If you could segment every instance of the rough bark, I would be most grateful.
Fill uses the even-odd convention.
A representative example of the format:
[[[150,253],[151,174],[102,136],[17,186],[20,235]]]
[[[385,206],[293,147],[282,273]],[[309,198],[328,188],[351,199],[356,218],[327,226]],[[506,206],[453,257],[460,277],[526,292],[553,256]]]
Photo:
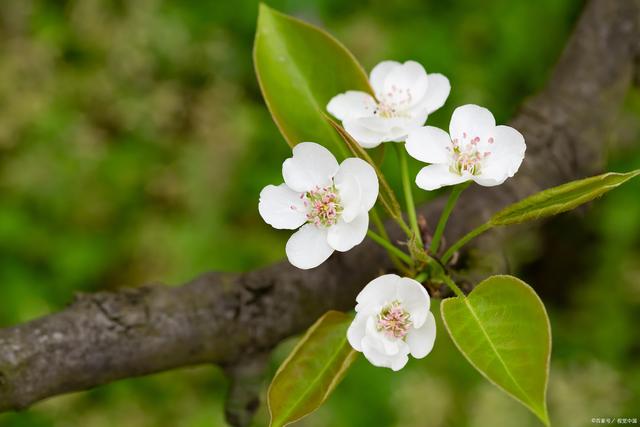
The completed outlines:
[[[42,399],[68,392],[87,389],[119,379],[149,374],[183,366],[207,363],[222,364],[231,375],[255,387],[248,372],[258,371],[251,358],[260,358],[282,340],[303,330],[328,309],[351,309],[358,290],[377,275],[390,269],[385,253],[371,242],[367,241],[346,254],[337,254],[320,267],[309,271],[299,270],[284,262],[243,274],[207,273],[176,289],[155,285],[119,291],[82,295],[63,311],[23,324],[0,330],[0,411],[23,409]],[[525,135],[528,147],[526,159],[518,175],[501,187],[488,189],[476,186],[464,193],[450,221],[446,237],[451,241],[482,221],[501,207],[536,191],[597,172],[601,168],[606,131],[633,80],[640,49],[640,0],[594,0],[588,3],[545,89],[526,103],[510,123]],[[442,203],[437,202],[421,209],[431,224],[436,222]],[[241,391],[236,391],[252,407],[256,402]],[[231,408],[231,417],[243,415]]]

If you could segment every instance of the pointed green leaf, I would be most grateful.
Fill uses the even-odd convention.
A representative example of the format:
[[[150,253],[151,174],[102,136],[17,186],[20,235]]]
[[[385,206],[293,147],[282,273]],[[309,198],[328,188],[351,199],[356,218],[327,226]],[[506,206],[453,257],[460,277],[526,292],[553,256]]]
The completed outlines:
[[[281,427],[300,419],[317,409],[327,398],[340,381],[358,354],[352,349],[347,340],[347,330],[352,320],[352,316],[336,311],[329,311],[324,315],[310,328],[278,370],[268,390],[268,405],[271,418],[270,427]]]
[[[300,142],[311,141],[324,145],[336,155],[346,157],[347,151],[340,138],[325,119],[326,106],[332,97],[348,90],[357,90],[371,93],[367,75],[351,53],[333,37],[321,29],[281,13],[261,4],[254,47],[254,61],[256,73],[264,98],[273,118],[289,145],[293,146]]]
[[[547,425],[549,425],[546,403],[546,396],[551,348],[551,338],[550,325],[543,303],[531,287],[522,281],[512,276],[492,276],[479,284],[467,297],[457,297],[444,300],[441,305],[441,313],[445,326],[457,347],[472,365],[491,382],[525,405]]]
[[[568,183],[542,191],[507,207],[492,216],[490,220],[468,233],[450,247],[442,257],[443,264],[449,261],[455,252],[471,240],[494,227],[521,223],[526,221],[540,219],[568,211],[576,208],[583,204],[593,200],[614,189],[640,174],[640,169],[626,173],[608,173]]]
[[[491,218],[490,223],[495,226],[520,223],[525,221],[538,219],[554,215],[571,210],[602,195],[607,192],[621,185],[633,177],[640,175],[640,169],[626,173],[609,173],[567,183],[538,193],[509,206],[496,214]]]

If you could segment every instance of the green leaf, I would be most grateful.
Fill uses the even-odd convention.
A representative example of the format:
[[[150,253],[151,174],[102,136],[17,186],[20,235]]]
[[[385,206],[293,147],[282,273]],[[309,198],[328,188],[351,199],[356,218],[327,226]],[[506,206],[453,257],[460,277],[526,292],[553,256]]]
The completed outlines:
[[[548,380],[551,345],[550,325],[543,303],[531,287],[522,281],[512,276],[492,276],[479,284],[467,297],[457,297],[444,300],[441,305],[441,312],[445,326],[457,347],[472,365],[491,382],[525,405],[548,426],[549,422],[546,404],[546,392]]]
[[[634,177],[640,175],[640,169],[626,173],[608,173],[601,175],[567,183],[541,192],[526,198],[504,209],[493,216],[490,221],[493,226],[514,224],[547,217],[571,210],[602,195],[607,192],[619,186]]]
[[[347,340],[347,330],[352,320],[352,316],[336,311],[329,311],[324,315],[310,328],[278,370],[268,390],[268,405],[271,419],[270,427],[281,427],[298,420],[320,407],[344,376],[347,370],[353,362],[358,353],[353,350]]]
[[[257,77],[266,103],[276,124],[291,147],[306,140],[327,146],[335,155],[346,157],[348,153],[340,138],[324,117],[327,104],[332,97],[348,90],[357,90],[372,93],[366,74],[352,54],[332,36],[320,29],[304,22],[280,13],[261,3],[254,47],[254,61]]]
[[[507,207],[492,216],[490,220],[470,232],[455,243],[446,251],[441,260],[445,264],[450,260],[454,253],[471,240],[494,227],[521,223],[526,221],[544,218],[574,209],[583,204],[593,200],[607,192],[614,189],[640,174],[640,169],[625,173],[608,173],[580,180],[574,181],[542,191]]]

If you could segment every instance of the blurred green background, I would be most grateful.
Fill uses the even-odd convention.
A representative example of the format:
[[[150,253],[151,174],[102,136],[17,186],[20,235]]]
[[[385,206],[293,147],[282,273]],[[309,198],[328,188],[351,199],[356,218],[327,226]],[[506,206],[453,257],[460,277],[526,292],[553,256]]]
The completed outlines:
[[[281,259],[287,235],[264,225],[257,213],[257,196],[264,184],[281,182],[280,165],[289,152],[263,104],[252,68],[251,51],[257,12],[257,1],[188,0],[87,0],[67,1],[7,0],[0,3],[0,326],[10,326],[62,308],[77,293],[139,285],[153,280],[176,285],[206,270],[243,271]],[[513,249],[516,270],[541,292],[552,318],[554,345],[549,401],[552,418],[559,427],[590,426],[592,417],[640,416],[640,184],[637,180],[597,202],[584,215],[559,217],[539,232],[525,232]],[[496,1],[421,1],[273,0],[269,5],[327,28],[355,53],[367,70],[382,59],[418,60],[431,72],[443,72],[454,84],[448,103],[430,118],[430,124],[446,127],[454,106],[470,102],[490,107],[499,122],[507,121],[524,99],[541,89],[584,3],[576,0]],[[299,426],[529,427],[538,425],[532,415],[488,384],[457,354],[448,338],[441,332],[432,355],[396,374],[359,362],[328,403]],[[21,413],[0,415],[0,426],[48,427],[157,426],[223,426],[222,406],[227,383],[218,368],[200,367],[119,382],[87,392],[52,399]],[[607,140],[608,169],[622,171],[640,166],[640,93],[633,91]],[[289,341],[274,353],[273,370],[292,345]],[[254,425],[264,426],[268,416],[262,407]]]

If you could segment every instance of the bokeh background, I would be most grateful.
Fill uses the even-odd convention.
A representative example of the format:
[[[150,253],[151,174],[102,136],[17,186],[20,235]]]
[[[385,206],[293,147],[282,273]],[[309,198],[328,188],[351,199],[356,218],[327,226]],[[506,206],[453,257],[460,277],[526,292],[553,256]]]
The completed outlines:
[[[257,196],[264,184],[280,182],[280,163],[290,153],[264,106],[253,72],[251,53],[258,3],[251,0],[87,0],[67,1],[7,0],[0,2],[0,326],[5,327],[63,308],[77,293],[134,286],[153,281],[175,286],[206,270],[243,271],[281,259],[287,235],[262,224],[257,212]],[[510,251],[514,269],[539,290],[550,312],[554,335],[549,405],[556,426],[591,426],[591,417],[640,416],[640,184],[637,180],[603,198],[582,214],[560,217],[538,232],[525,232]],[[383,59],[418,60],[430,71],[446,73],[454,85],[448,104],[429,119],[431,124],[446,127],[454,106],[470,102],[489,106],[501,123],[509,119],[523,100],[542,88],[584,3],[578,0],[402,1],[272,0],[268,4],[324,27],[341,39],[368,69]],[[375,368],[360,360],[326,405],[299,426],[503,427],[540,425],[525,410],[484,381],[455,350],[443,332],[427,360],[413,361],[400,373]],[[222,405],[227,384],[219,368],[199,367],[119,382],[90,391],[52,399],[21,413],[0,415],[2,427],[223,426]],[[634,89],[606,141],[608,170],[624,171],[640,166],[640,92]],[[293,339],[273,353],[272,371],[290,348]],[[264,427],[268,416],[262,407],[254,424]]]

